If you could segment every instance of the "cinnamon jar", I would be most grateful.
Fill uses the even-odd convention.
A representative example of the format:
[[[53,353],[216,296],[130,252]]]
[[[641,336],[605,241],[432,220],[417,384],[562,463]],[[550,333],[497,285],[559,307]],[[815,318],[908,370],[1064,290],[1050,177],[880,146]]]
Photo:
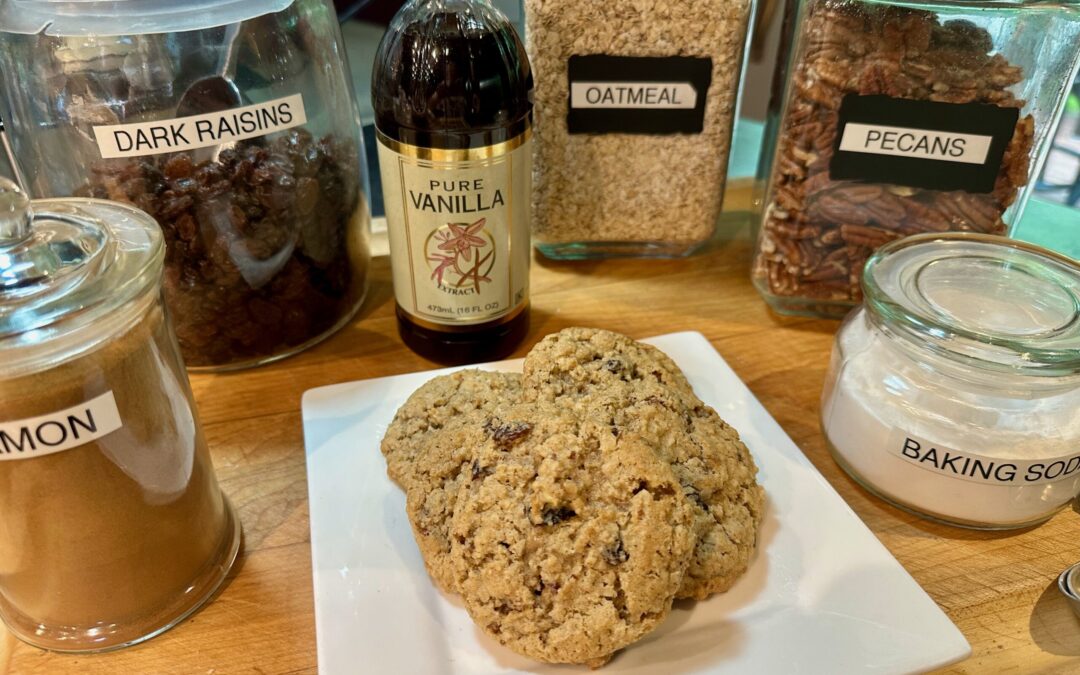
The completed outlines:
[[[789,4],[790,52],[778,59],[780,90],[775,91],[761,168],[760,229],[753,269],[754,284],[775,311],[839,317],[860,302],[862,266],[878,247],[911,234],[959,231],[1007,235],[1019,219],[1068,94],[1079,60],[1080,16],[1070,4],[1048,4],[1027,0],[991,4],[978,0],[936,0],[917,5],[857,0],[799,0]]]
[[[207,601],[222,583],[238,552],[240,525],[218,486],[161,291],[164,251],[161,231],[148,215],[128,206],[96,200],[64,199],[35,201],[33,214],[28,199],[10,182],[0,178],[0,513],[0,617],[14,635],[40,648],[76,652],[105,650],[140,642],[174,625]]]

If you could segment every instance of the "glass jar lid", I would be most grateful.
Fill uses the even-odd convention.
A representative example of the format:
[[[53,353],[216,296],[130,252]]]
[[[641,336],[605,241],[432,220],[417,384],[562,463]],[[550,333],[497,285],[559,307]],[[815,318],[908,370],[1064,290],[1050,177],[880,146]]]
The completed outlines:
[[[126,327],[122,311],[158,288],[164,255],[163,237],[155,221],[148,215],[131,207],[102,200],[84,199],[58,199],[30,201],[12,181],[0,178],[0,354],[0,371],[61,360],[101,342]]]
[[[1080,373],[1080,265],[1075,260],[1034,245],[998,236],[969,233],[923,234],[892,242],[880,248],[866,263],[862,284],[867,306],[873,315],[897,333],[937,353],[978,367],[1037,375],[1059,375]]]
[[[200,30],[241,22],[266,14],[279,12],[292,4],[293,0],[170,0],[166,3],[159,0],[9,0],[0,4],[0,31],[21,34],[33,34],[44,33],[51,36],[105,36],[153,34]]]

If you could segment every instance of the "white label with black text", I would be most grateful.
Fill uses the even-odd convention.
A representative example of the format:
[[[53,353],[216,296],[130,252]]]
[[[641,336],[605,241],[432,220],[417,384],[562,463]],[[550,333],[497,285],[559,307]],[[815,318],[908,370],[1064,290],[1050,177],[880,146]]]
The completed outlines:
[[[80,405],[32,418],[0,423],[0,461],[32,458],[68,450],[93,441],[120,429],[123,425],[112,391],[107,392]]]
[[[97,126],[93,129],[102,159],[146,156],[214,146],[259,137],[305,124],[307,120],[302,95],[296,94],[290,96],[252,105],[211,113],[157,121],[117,125]]]
[[[1066,456],[1033,460],[990,457],[936,445],[930,441],[895,428],[890,435],[888,451],[923,469],[950,477],[973,482],[996,485],[1017,486],[1049,484],[1072,478],[1080,477],[1080,452]]]
[[[694,109],[697,104],[697,93],[692,84],[684,82],[680,83],[650,82],[572,82],[570,89],[570,107],[577,109],[603,108],[616,109]]]
[[[993,137],[991,136],[849,122],[845,125],[839,148],[843,151],[938,160],[982,165],[986,160]]]

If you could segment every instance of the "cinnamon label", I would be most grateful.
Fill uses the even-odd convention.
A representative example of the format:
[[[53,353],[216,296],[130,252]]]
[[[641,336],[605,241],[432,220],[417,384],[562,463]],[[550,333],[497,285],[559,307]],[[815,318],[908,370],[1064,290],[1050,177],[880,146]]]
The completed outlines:
[[[121,428],[123,424],[112,391],[108,392],[79,405],[31,418],[0,423],[0,461],[25,459],[52,454],[75,448],[105,436]]]

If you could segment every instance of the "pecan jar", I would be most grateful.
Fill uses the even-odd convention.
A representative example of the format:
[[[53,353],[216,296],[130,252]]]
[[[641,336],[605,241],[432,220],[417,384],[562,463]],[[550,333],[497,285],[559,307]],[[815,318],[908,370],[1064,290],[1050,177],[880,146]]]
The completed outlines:
[[[229,369],[264,363],[297,352],[329,335],[353,317],[367,289],[369,210],[358,115],[333,6],[326,0],[259,0],[241,3],[172,2],[167,5],[107,2],[43,3],[32,0],[0,1],[0,106],[30,191],[41,196],[80,196],[132,203],[155,218],[164,232],[166,247],[164,289],[185,361],[196,369]]]
[[[861,300],[860,280],[864,263],[879,245],[916,233],[958,231],[1006,235],[1017,222],[1077,68],[1080,16],[1072,5],[1049,5],[1024,1],[1002,4],[967,1],[934,1],[915,9],[895,3],[853,0],[800,0],[790,5],[791,58],[781,58],[782,82],[771,103],[775,120],[761,165],[760,229],[753,269],[754,282],[771,307],[783,313],[840,317]]]

